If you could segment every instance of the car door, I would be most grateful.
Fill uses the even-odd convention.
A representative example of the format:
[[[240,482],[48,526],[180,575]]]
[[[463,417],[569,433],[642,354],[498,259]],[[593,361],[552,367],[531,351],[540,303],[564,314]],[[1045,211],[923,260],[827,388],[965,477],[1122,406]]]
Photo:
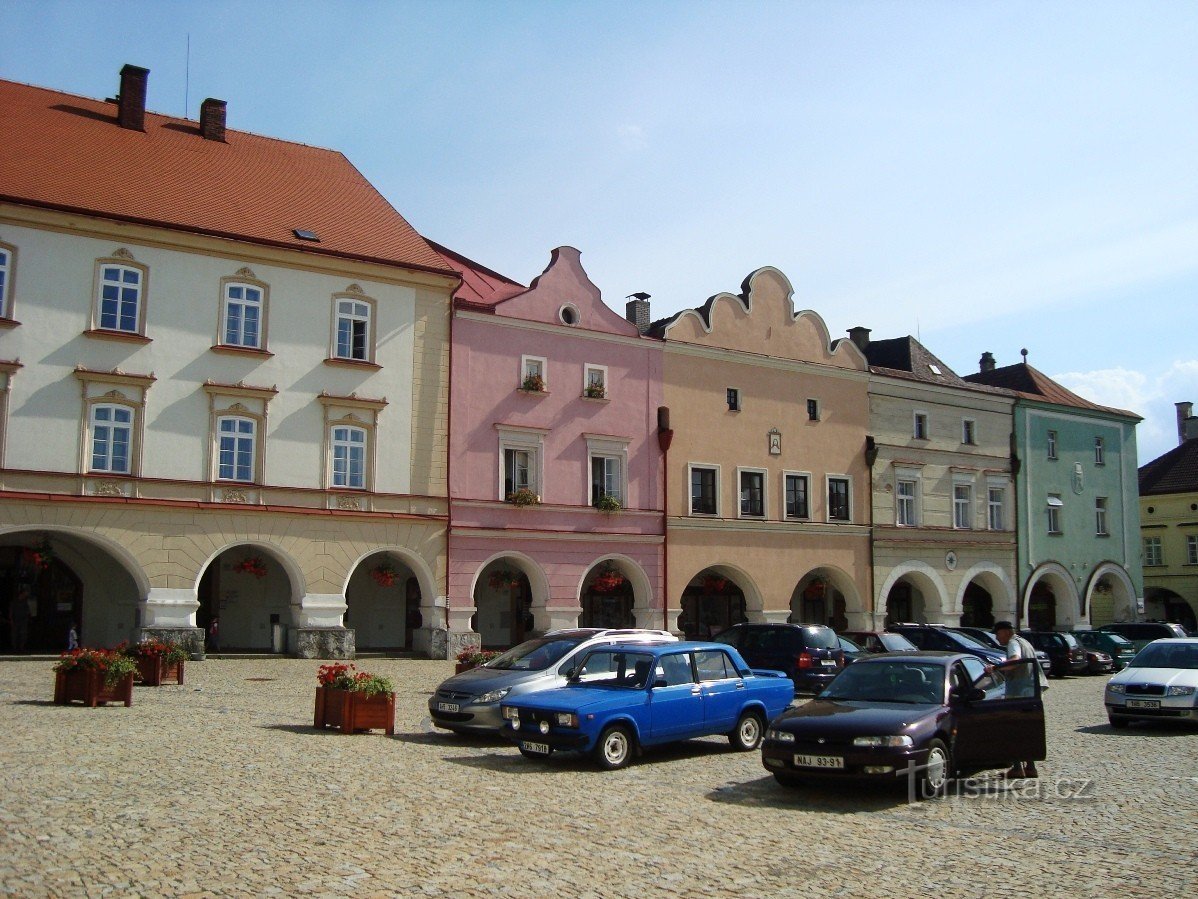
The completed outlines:
[[[661,742],[677,739],[683,739],[703,732],[704,720],[704,698],[694,673],[691,652],[671,652],[659,656],[653,677],[650,695],[650,742]]]
[[[1036,659],[1008,660],[987,673],[982,665],[982,675],[978,677],[971,660],[954,662],[951,678],[952,689],[951,700],[957,732],[953,749],[957,766],[966,770],[1005,766],[1017,761],[1042,760],[1046,757],[1046,739],[1045,720]],[[969,691],[984,690],[984,697],[974,699]]]
[[[693,654],[696,672],[703,698],[705,732],[710,733],[723,733],[731,730],[735,725],[744,701],[745,681],[739,674],[726,652],[717,649],[697,651]]]

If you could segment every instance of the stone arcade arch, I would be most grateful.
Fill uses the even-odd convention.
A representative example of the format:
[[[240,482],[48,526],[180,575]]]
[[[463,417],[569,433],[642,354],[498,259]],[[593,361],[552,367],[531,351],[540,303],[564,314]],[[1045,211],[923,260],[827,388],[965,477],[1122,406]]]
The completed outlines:
[[[199,605],[196,612],[196,624],[207,632],[213,617],[218,619],[217,650],[225,651],[287,652],[287,630],[296,626],[295,612],[301,607],[305,593],[303,576],[299,567],[289,555],[271,544],[252,542],[226,544],[206,560],[197,582],[196,594]]]
[[[683,592],[677,627],[689,639],[707,639],[733,624],[745,621],[764,621],[760,591],[748,574],[733,565],[718,564],[704,568],[691,578]]]
[[[822,566],[807,572],[798,582],[790,597],[788,621],[797,623],[826,624],[837,630],[848,630],[854,623],[863,624],[863,613],[858,592],[850,577],[840,569],[829,566]]]
[[[654,622],[650,620],[654,612],[652,608],[652,589],[649,579],[639,564],[624,555],[611,554],[596,561],[584,574],[579,586],[579,604],[582,610],[578,625],[585,627],[661,627],[661,621]]]
[[[1015,618],[1014,591],[1006,571],[999,566],[988,562],[981,562],[963,573],[952,613],[959,609],[961,626],[990,628],[997,620]]]
[[[485,561],[476,571],[471,588],[475,611],[470,629],[480,634],[482,645],[487,648],[504,648],[516,645],[531,635],[548,629],[547,601],[549,594],[548,580],[542,568],[528,556],[517,552],[498,553]]]
[[[1038,567],[1029,578],[1024,590],[1017,625],[1031,630],[1070,630],[1086,620],[1079,608],[1079,594],[1067,569],[1055,562],[1048,562]]]
[[[1135,619],[1136,591],[1129,575],[1123,567],[1113,562],[1103,562],[1098,565],[1091,574],[1085,589],[1085,601],[1082,618],[1095,627],[1116,621],[1130,621]]]
[[[944,623],[946,599],[949,593],[939,573],[925,562],[909,561],[894,567],[879,591],[879,610],[883,612],[885,625],[902,621],[918,623]]]
[[[150,586],[140,566],[124,547],[100,536],[68,528],[50,526],[30,529],[10,528],[0,534],[0,643],[4,651],[57,652],[66,649],[69,628],[74,623],[81,645],[103,647],[136,640],[143,601]]]
[[[415,631],[424,624],[421,607],[427,584],[432,582],[423,560],[398,547],[388,547],[363,554],[354,564],[346,580],[344,591],[346,609],[343,625],[354,630],[356,650],[395,650],[411,648]]]

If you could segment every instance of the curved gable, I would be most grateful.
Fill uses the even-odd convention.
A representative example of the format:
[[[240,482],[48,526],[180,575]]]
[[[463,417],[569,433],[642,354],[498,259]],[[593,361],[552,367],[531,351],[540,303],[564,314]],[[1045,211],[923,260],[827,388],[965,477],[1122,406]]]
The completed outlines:
[[[635,337],[639,336],[638,328],[610,308],[603,302],[599,288],[590,280],[581,264],[579,250],[568,245],[553,249],[548,266],[531,284],[528,290],[495,305],[496,315],[557,325],[564,324],[560,314],[563,306],[569,306],[576,310],[578,318],[572,326],[576,328]]]
[[[701,308],[682,311],[662,329],[665,339],[797,361],[812,362],[848,369],[866,371],[869,365],[860,350],[849,340],[832,341],[822,317],[812,310],[794,310],[792,285],[784,274],[775,268],[767,266],[754,271],[743,281],[740,295],[723,293],[713,296]]]

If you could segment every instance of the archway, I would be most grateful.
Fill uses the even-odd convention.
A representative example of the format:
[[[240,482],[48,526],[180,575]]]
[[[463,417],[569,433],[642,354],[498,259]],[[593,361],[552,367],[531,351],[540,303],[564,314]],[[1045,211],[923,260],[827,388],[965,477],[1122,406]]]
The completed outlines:
[[[1057,621],[1057,607],[1055,594],[1051,586],[1044,580],[1040,580],[1033,586],[1029,599],[1027,617],[1028,629],[1033,630],[1055,630]]]
[[[965,588],[962,599],[962,610],[960,621],[961,627],[972,627],[991,628],[995,622],[993,596],[976,580],[970,582]]]
[[[345,589],[347,609],[343,625],[354,629],[356,650],[394,650],[411,648],[413,632],[421,625],[421,589],[418,575],[402,556],[393,551],[383,550],[366,556],[353,568]]]
[[[878,593],[882,600],[880,605],[884,610],[884,626],[902,622],[911,623],[943,623],[945,602],[947,591],[939,574],[926,563],[919,561],[908,561],[893,568]]]
[[[579,621],[580,627],[619,628],[630,628],[635,626],[635,617],[633,611],[635,600],[634,590],[632,581],[619,563],[612,560],[607,560],[593,566],[586,575],[580,597],[581,615]]]
[[[532,584],[521,559],[511,556],[502,556],[491,561],[483,567],[475,584],[473,593],[476,610],[471,622],[471,629],[479,634],[483,648],[502,649],[517,645],[533,633],[535,625]]]
[[[1058,563],[1045,563],[1033,573],[1025,590],[1022,613],[1017,622],[1033,630],[1072,630],[1084,616],[1079,616],[1079,595],[1069,571]]]
[[[1197,628],[1195,608],[1182,596],[1171,590],[1153,587],[1145,590],[1145,615],[1146,619],[1178,623],[1188,631],[1193,631]]]
[[[215,651],[251,651],[284,653],[287,648],[287,630],[294,626],[292,608],[300,599],[289,568],[295,567],[288,558],[275,548],[257,544],[241,544],[222,549],[205,567],[197,587],[198,608],[196,613],[197,623],[209,636],[208,647]],[[211,625],[214,619],[218,623],[214,640]]]
[[[688,639],[708,639],[734,624],[747,621],[747,603],[745,591],[733,576],[721,567],[713,566],[705,569],[692,578],[684,590],[681,599],[681,612],[678,619],[678,627]]]
[[[1087,619],[1095,627],[1117,621],[1130,621],[1135,619],[1136,597],[1135,588],[1127,572],[1118,563],[1106,562],[1096,567],[1090,578],[1085,595],[1086,603],[1082,618]]]
[[[67,649],[69,632],[73,625],[80,645],[106,647],[136,640],[139,601],[145,596],[140,582],[117,555],[89,535],[72,531],[57,530],[15,531],[0,535],[0,645],[6,652],[55,653]]]

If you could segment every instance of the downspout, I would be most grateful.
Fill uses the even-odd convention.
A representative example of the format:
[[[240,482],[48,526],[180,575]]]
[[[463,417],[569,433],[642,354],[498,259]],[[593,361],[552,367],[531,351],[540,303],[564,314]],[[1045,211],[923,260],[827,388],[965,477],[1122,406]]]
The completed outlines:
[[[868,553],[869,570],[867,576],[870,603],[871,623],[869,629],[873,629],[876,625],[878,603],[875,594],[875,537],[873,513],[874,481],[874,467],[878,454],[878,448],[874,437],[867,434],[865,445],[865,459],[868,469],[869,524]]]
[[[449,317],[448,338],[449,342],[447,391],[446,452],[446,494],[447,504],[446,527],[446,587],[444,621],[447,652],[450,617],[450,584],[451,568],[450,543],[452,531],[453,496],[452,487],[452,451],[453,365],[455,302],[451,292],[451,300],[449,308]]]
[[[1020,557],[1019,535],[1022,531],[1030,542],[1031,536],[1030,531],[1025,528],[1021,529],[1019,525],[1020,518],[1019,489],[1018,477],[1022,464],[1017,451],[1016,435],[1012,430],[1009,440],[1009,455],[1012,478],[1012,490],[1013,504],[1012,521],[1015,525],[1014,529],[1016,556],[1015,585],[1017,593],[1015,599],[1015,626],[1017,631],[1021,628],[1023,585],[1023,570]]]
[[[658,441],[663,461],[662,467],[663,489],[662,532],[663,538],[662,577],[663,630],[669,631],[668,622],[668,558],[668,516],[669,512],[668,497],[668,481],[669,477],[668,454],[674,432],[669,426],[669,408],[661,405],[658,409]]]

